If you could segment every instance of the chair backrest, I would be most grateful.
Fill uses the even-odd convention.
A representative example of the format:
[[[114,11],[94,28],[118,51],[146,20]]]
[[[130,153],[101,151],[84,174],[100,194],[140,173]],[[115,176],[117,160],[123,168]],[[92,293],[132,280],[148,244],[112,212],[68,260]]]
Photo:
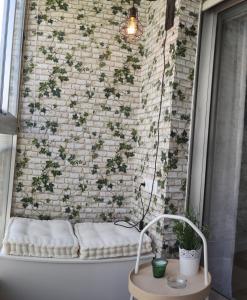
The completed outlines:
[[[190,220],[183,216],[167,214],[163,214],[163,215],[158,216],[145,226],[140,235],[138,248],[137,257],[135,268],[135,274],[137,274],[139,270],[140,258],[142,245],[144,233],[148,230],[148,228],[162,219],[170,219],[183,221],[190,225],[198,235],[199,235],[203,242],[204,263],[204,277],[205,285],[207,286],[209,281],[208,280],[208,260],[207,243],[206,239],[202,232],[200,231],[198,227],[193,224]]]

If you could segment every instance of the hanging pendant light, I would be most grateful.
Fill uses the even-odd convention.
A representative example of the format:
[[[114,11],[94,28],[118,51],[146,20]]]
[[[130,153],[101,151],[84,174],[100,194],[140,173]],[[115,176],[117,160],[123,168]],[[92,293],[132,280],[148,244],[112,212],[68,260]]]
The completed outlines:
[[[143,33],[143,27],[138,17],[138,11],[136,7],[135,7],[133,2],[133,6],[129,9],[128,16],[125,21],[121,24],[120,29],[120,33],[123,39],[128,42],[132,43],[136,41],[140,38]]]

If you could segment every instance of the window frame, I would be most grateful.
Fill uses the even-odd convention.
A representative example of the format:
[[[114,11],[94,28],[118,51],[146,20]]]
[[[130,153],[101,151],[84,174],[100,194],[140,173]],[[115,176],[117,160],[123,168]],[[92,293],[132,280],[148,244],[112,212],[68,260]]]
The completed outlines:
[[[1,72],[0,81],[0,103],[2,112],[7,113],[8,111],[8,100],[9,84],[10,78],[11,62],[11,58],[13,41],[15,18],[16,0],[12,1],[8,1],[4,0],[4,9],[3,20],[2,35],[3,39],[1,42],[1,53],[0,51],[2,68],[0,71]],[[7,55],[8,52],[11,55]]]
[[[17,118],[19,92],[19,88],[21,69],[22,51],[24,36],[24,28],[25,10],[26,0],[14,0],[10,1],[4,0],[4,10],[2,31],[3,31],[1,44],[0,47],[0,64],[2,67],[0,70],[0,124],[7,121],[9,125],[10,125],[12,121],[12,126],[9,127],[13,128],[14,124],[14,119],[12,118],[4,119],[4,121],[1,120],[3,116],[10,114]],[[17,91],[16,94],[15,104],[16,108],[14,112],[10,112],[10,90],[12,70],[13,60],[13,47],[17,47],[20,53],[19,57],[17,59],[18,68],[17,71],[17,78],[14,89]],[[21,35],[17,41],[14,41],[14,36],[17,29]],[[16,24],[18,14],[21,14],[22,19],[18,20],[18,24]],[[0,127],[0,134],[1,132],[1,125]]]
[[[203,4],[202,27],[200,42],[198,72],[197,83],[195,95],[195,104],[194,113],[192,117],[192,130],[191,128],[192,149],[190,155],[191,157],[189,169],[188,198],[188,205],[199,213],[200,222],[202,222],[204,210],[204,201],[206,178],[207,162],[209,135],[209,130],[211,110],[211,103],[213,90],[213,72],[215,60],[215,53],[218,16],[219,14],[227,9],[240,4],[246,0],[231,0],[227,1],[215,0],[208,0]],[[207,6],[208,5],[210,1],[211,6]]]
[[[15,163],[17,143],[17,117],[19,97],[20,83],[22,64],[22,52],[24,37],[24,28],[25,18],[26,0],[4,0],[3,27],[2,26],[3,33],[3,38],[0,47],[0,65],[2,65],[2,69],[0,69],[0,134],[4,134],[12,136],[12,141],[9,167],[6,171],[6,176],[8,176],[8,185],[6,195],[2,200],[3,214],[0,226],[1,226],[0,235],[0,247],[1,245],[7,222],[9,220],[11,211],[13,187],[14,183]],[[13,96],[14,101],[10,102],[11,97],[11,79],[12,72],[17,72],[13,82],[14,98]],[[18,54],[13,60],[13,50],[15,46],[17,50]],[[13,115],[10,111],[10,103],[14,104]],[[12,70],[13,64],[17,65],[17,70]],[[17,33],[17,40],[13,39]]]

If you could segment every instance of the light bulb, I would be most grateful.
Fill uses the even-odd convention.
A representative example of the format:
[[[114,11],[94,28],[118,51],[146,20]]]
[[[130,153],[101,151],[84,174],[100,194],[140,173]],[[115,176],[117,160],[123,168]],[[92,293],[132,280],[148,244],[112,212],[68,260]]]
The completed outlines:
[[[128,35],[132,35],[136,34],[137,30],[137,22],[135,17],[130,17],[127,28],[127,33]]]
[[[143,32],[143,27],[138,17],[138,11],[136,7],[134,5],[133,7],[129,9],[128,17],[126,19],[120,26],[120,33],[124,40],[131,43],[137,41],[141,36]]]

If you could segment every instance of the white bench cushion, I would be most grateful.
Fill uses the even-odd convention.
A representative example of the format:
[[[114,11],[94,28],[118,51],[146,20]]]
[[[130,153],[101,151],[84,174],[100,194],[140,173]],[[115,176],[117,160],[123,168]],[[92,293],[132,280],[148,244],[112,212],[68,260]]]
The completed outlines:
[[[77,223],[75,226],[75,233],[79,241],[80,247],[80,259],[95,259],[108,258],[119,257],[132,256],[137,254],[138,245],[140,234],[135,228],[126,228],[109,223]],[[142,253],[149,253],[152,251],[151,244],[151,239],[146,235],[144,235],[142,250]]]
[[[25,218],[19,218],[15,217],[10,219],[3,242],[3,253],[8,255],[27,256],[45,257],[64,258],[71,258],[78,257],[79,244],[73,232],[72,226],[68,221],[60,220],[37,220]]]

